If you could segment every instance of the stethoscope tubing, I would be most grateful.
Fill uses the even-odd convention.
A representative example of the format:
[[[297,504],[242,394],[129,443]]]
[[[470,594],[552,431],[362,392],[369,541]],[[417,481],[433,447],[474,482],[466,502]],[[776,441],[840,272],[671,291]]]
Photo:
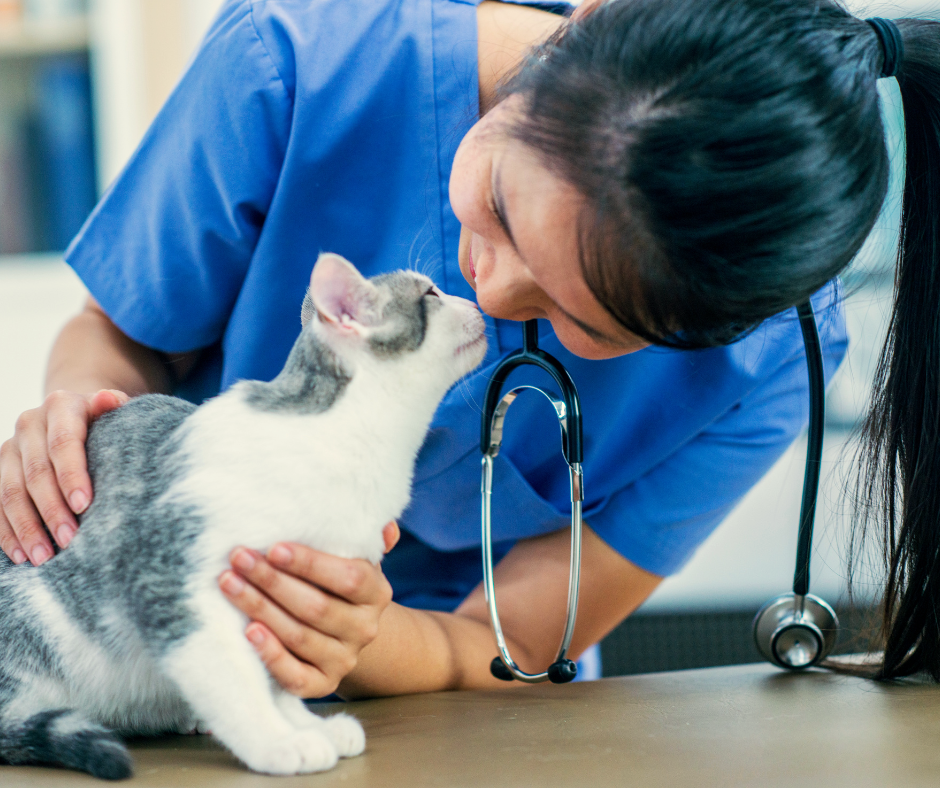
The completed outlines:
[[[579,593],[582,543],[582,515],[583,489],[581,409],[576,387],[570,375],[555,358],[539,349],[537,324],[534,320],[523,323],[523,348],[509,355],[498,364],[492,375],[485,395],[481,435],[482,462],[481,475],[481,519],[484,590],[489,615],[499,654],[491,667],[494,675],[504,679],[515,679],[528,683],[537,683],[549,680],[558,683],[572,680],[577,672],[576,665],[567,658],[576,623]],[[571,496],[571,540],[567,608],[564,631],[555,661],[548,670],[537,673],[527,673],[520,668],[510,654],[501,625],[496,601],[492,546],[492,509],[493,463],[500,450],[506,414],[510,406],[521,393],[528,390],[535,391],[546,397],[554,407],[561,431],[562,450],[569,468]],[[549,373],[562,390],[562,398],[534,386],[517,386],[501,396],[501,389],[510,372],[522,365],[534,365]]]
[[[494,455],[488,454],[482,458],[482,528],[484,591],[489,615],[501,661],[515,679],[528,683],[538,683],[552,679],[549,670],[532,674],[522,670],[511,656],[502,629],[496,600],[492,548],[491,509]],[[580,580],[582,537],[582,500],[572,500],[569,580],[565,626],[555,663],[565,660],[573,637],[577,616]],[[580,494],[582,472],[580,464],[573,464],[570,468],[572,496]]]
[[[801,597],[809,593],[811,555],[815,515],[821,470],[825,415],[825,381],[821,345],[812,304],[808,301],[796,307],[805,348],[809,385],[809,422],[806,463],[803,487],[793,588],[794,594]]]

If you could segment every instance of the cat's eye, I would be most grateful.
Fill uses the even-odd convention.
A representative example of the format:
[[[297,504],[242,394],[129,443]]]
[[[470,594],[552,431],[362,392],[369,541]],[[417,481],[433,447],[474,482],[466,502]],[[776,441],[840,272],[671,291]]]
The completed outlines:
[[[424,294],[424,296],[432,296],[438,298],[440,297],[440,293],[437,291],[436,287],[432,285]]]

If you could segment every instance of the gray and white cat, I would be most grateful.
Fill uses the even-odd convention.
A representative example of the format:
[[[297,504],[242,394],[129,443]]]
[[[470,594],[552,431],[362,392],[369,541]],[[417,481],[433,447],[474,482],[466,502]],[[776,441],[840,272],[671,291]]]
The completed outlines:
[[[340,757],[360,754],[366,741],[358,721],[341,714],[323,720],[274,683],[243,633],[248,620],[223,597],[216,584],[234,546],[243,545],[263,551],[277,541],[296,541],[339,556],[379,562],[383,552],[382,526],[400,515],[408,502],[415,458],[437,405],[451,385],[481,362],[486,346],[482,316],[471,302],[441,293],[425,276],[401,271],[366,280],[341,256],[322,255],[314,268],[302,315],[302,331],[281,374],[271,382],[244,381],[198,408],[179,399],[157,395],[139,397],[93,424],[86,447],[96,496],[70,546],[41,567],[17,566],[0,556],[0,762],[57,764],[114,780],[131,775],[131,758],[118,735],[191,730],[198,720],[251,769],[275,775],[329,770]]]

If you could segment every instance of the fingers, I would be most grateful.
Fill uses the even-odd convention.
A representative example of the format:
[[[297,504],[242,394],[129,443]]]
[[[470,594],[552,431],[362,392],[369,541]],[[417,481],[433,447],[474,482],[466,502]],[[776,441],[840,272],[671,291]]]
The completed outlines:
[[[280,543],[272,547],[266,556],[272,565],[353,604],[366,604],[374,602],[387,604],[391,599],[391,588],[381,570],[367,561],[344,559],[314,550],[303,545]]]
[[[71,398],[59,407],[48,409],[46,432],[46,446],[56,477],[56,484],[71,511],[77,514],[83,513],[90,503],[92,495],[91,481],[88,475],[85,445],[87,437],[89,417],[88,406],[84,399]],[[56,521],[47,519],[50,525]]]
[[[378,636],[380,618],[391,600],[391,589],[380,568],[364,560],[339,559],[296,544],[278,544],[270,551],[267,559],[256,551],[238,547],[230,556],[235,571],[226,571],[219,578],[220,588],[233,604],[253,621],[246,630],[276,680],[292,693],[303,696],[323,695],[335,690],[341,680],[356,666],[361,650]],[[274,556],[292,572],[273,566]]]
[[[53,556],[52,545],[41,522],[39,514],[30,498],[27,488],[22,457],[12,441],[6,441],[0,449],[0,507],[3,511],[5,523],[13,533],[15,542],[7,534],[4,540],[15,551],[18,545],[35,565],[41,564]],[[13,553],[7,551],[4,543],[4,551],[13,559]]]
[[[29,491],[47,525],[61,547],[66,547],[78,525],[71,513],[82,514],[91,503],[93,492],[87,466],[85,443],[90,422],[126,403],[129,397],[122,392],[114,390],[102,390],[87,398],[71,392],[59,391],[51,393],[45,401],[46,425],[45,445],[39,440],[28,443],[34,456],[27,457],[24,443],[24,462],[33,462],[44,469],[47,454],[56,475],[54,480],[44,473],[39,476],[35,491],[31,486]]]
[[[130,398],[126,393],[118,390],[108,389],[102,389],[89,398],[89,415],[93,421],[105,413],[115,409],[127,403]]]
[[[28,559],[23,549],[3,511],[2,505],[0,505],[0,549],[17,565],[24,563]]]
[[[299,626],[304,626],[351,645],[358,649],[374,639],[376,626],[372,611],[331,595],[310,583],[274,568],[258,553],[241,548],[232,552],[232,564],[236,571],[252,585],[279,605],[279,609],[287,612]],[[284,625],[280,618],[273,616],[264,620],[282,638],[289,649],[300,656],[312,652],[311,644],[293,642],[299,638],[294,628]]]
[[[23,426],[17,431],[18,446],[21,454],[27,489],[43,521],[60,547],[67,547],[79,524],[74,515],[85,511],[91,499],[91,484],[87,471],[84,443],[87,436],[87,402],[79,395],[67,392],[55,392],[47,397],[42,410],[30,412],[30,419],[24,413]]]
[[[300,622],[256,588],[231,571],[226,571],[220,576],[219,583],[221,589],[234,605],[253,620],[246,629],[246,636],[259,652],[275,679],[291,693],[307,697],[322,696],[334,691],[343,677],[356,665],[356,654],[336,639]]]
[[[385,552],[386,554],[392,550],[398,542],[400,538],[400,530],[396,521],[390,521],[383,529],[383,538],[385,546]]]
[[[77,514],[84,512],[91,502],[93,493],[87,467],[85,447],[89,423],[104,413],[125,403],[129,399],[123,392],[106,390],[87,398],[74,392],[58,391],[49,395],[41,407],[25,412],[17,421],[15,435],[0,448],[0,547],[15,561],[25,554],[36,566],[51,558],[54,552],[47,530],[62,549],[69,544],[78,528]]]
[[[251,622],[246,629],[246,636],[253,645],[272,676],[285,690],[299,697],[310,698],[323,697],[335,692],[340,681],[333,679],[314,665],[301,661],[287,649],[268,627],[257,622]]]

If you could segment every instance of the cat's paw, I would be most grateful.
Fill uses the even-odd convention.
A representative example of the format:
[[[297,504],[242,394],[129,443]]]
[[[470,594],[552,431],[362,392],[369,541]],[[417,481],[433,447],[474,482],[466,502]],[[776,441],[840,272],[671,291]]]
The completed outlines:
[[[361,754],[365,748],[365,736],[362,726],[356,719],[345,714],[339,714],[323,719],[327,734],[335,746],[340,757],[351,757]]]
[[[322,732],[309,729],[295,732],[277,743],[269,746],[263,751],[245,759],[246,764],[254,771],[275,775],[289,775],[325,771],[336,765],[338,758],[337,748],[330,739]]]
[[[207,726],[204,722],[194,719],[189,719],[178,724],[174,732],[183,735],[211,735],[212,731]]]
[[[212,730],[208,726],[208,724],[198,719],[195,725],[195,733],[202,735],[212,735]]]

